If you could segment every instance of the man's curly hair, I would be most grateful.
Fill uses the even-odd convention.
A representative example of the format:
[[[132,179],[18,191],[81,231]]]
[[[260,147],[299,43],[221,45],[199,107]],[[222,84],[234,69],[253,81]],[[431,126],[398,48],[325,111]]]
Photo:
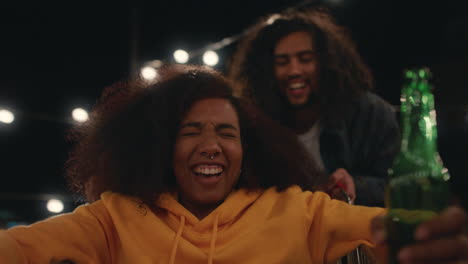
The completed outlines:
[[[321,116],[321,122],[333,124],[333,122],[340,118],[353,97],[363,91],[373,89],[373,80],[370,71],[359,55],[354,44],[345,29],[337,24],[325,8],[315,8],[301,11],[290,11],[280,14],[274,14],[263,18],[249,29],[246,37],[242,40],[233,56],[229,69],[229,78],[235,82],[236,94],[251,100],[270,116],[284,125],[288,126],[287,110],[289,106],[287,102],[280,93],[274,73],[274,50],[278,41],[287,35],[294,32],[306,32],[310,33],[318,52],[319,70],[319,88],[317,94],[317,99]]]

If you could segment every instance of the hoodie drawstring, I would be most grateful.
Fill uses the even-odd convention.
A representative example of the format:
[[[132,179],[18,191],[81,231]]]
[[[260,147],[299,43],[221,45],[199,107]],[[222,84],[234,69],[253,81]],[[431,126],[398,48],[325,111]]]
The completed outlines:
[[[219,214],[220,213],[216,214],[215,220],[213,226],[212,238],[210,244],[210,249],[209,253],[208,264],[212,264],[214,255],[216,240],[217,236],[218,224]]]
[[[171,252],[170,260],[169,262],[170,264],[174,264],[179,242],[185,225],[185,218],[184,216],[180,216],[180,222],[179,226],[173,245]],[[213,225],[212,237],[210,243],[210,248],[208,260],[208,264],[213,264],[213,260],[216,242],[218,228],[219,214],[216,214],[216,216]]]
[[[178,245],[182,232],[184,228],[185,222],[185,218],[184,216],[180,216],[180,221],[179,228],[176,235],[173,245],[172,252],[171,250],[170,262],[168,263],[173,264],[175,263],[175,258],[177,251]]]

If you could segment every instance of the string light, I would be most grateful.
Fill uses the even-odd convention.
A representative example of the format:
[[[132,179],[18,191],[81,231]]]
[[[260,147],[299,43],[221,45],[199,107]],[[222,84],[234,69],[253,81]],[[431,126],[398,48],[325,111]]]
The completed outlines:
[[[14,114],[10,111],[6,109],[0,109],[0,122],[7,124],[11,124],[13,122],[15,118]]]
[[[176,50],[173,54],[174,61],[183,64],[188,63],[190,59],[201,56],[205,65],[214,66],[219,63],[219,57],[216,51],[234,43],[249,33],[251,29],[247,29],[240,33],[224,38],[217,42],[212,43],[200,49],[191,51],[187,51],[180,49]],[[165,62],[161,60],[154,60],[145,62],[139,73],[144,80],[151,81],[155,80],[158,76],[158,70]],[[25,114],[30,118],[41,120],[71,124],[75,123],[68,120],[63,120],[45,115],[34,113],[21,113]],[[81,108],[73,109],[72,116],[74,121],[80,123],[88,121],[88,112]],[[5,109],[0,109],[0,122],[10,124],[16,119],[12,112]],[[318,0],[307,0],[299,2],[295,5],[284,10],[289,11],[301,8],[318,3]],[[272,15],[270,20],[267,22],[272,23],[278,15]]]
[[[188,62],[189,58],[189,53],[186,51],[181,49],[177,49],[173,54],[173,56],[176,62],[182,64],[184,64]]]
[[[64,207],[64,205],[62,201],[58,199],[49,199],[46,206],[49,212],[56,213],[60,213],[63,211]]]
[[[150,66],[146,66],[142,68],[140,73],[141,77],[145,80],[150,81],[154,80],[157,76],[158,74],[156,69]]]
[[[154,60],[147,62],[147,65],[156,69],[158,69],[163,66],[163,62],[160,60]]]
[[[82,108],[75,108],[72,112],[72,118],[77,122],[82,123],[87,121],[89,117],[88,114],[88,112]]]
[[[218,55],[215,51],[209,50],[203,54],[203,61],[206,65],[210,66],[214,66],[218,64],[219,60],[219,56]]]

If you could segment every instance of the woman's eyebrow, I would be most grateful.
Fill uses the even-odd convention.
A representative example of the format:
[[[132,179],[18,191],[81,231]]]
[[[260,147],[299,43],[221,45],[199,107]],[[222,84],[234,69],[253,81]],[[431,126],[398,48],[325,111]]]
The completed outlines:
[[[178,128],[181,129],[187,127],[201,128],[202,126],[201,122],[188,122],[183,124]]]
[[[237,131],[238,129],[238,128],[231,124],[227,123],[223,123],[216,125],[216,130],[227,129],[232,129]]]

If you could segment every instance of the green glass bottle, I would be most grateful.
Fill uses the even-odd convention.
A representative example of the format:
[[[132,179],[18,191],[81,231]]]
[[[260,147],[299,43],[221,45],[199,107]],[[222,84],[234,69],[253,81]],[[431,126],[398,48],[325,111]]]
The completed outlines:
[[[416,226],[422,222],[431,218],[448,206],[450,194],[448,181],[450,177],[447,170],[443,165],[437,150],[437,130],[433,96],[430,83],[430,71],[426,68],[405,71],[405,83],[402,90],[401,101],[401,123],[402,139],[400,152],[395,159],[393,167],[389,169],[390,181],[386,190],[386,204],[389,209],[386,224],[390,250],[389,254],[390,258],[389,263],[397,263],[396,258],[397,253],[401,247],[413,241]]]

